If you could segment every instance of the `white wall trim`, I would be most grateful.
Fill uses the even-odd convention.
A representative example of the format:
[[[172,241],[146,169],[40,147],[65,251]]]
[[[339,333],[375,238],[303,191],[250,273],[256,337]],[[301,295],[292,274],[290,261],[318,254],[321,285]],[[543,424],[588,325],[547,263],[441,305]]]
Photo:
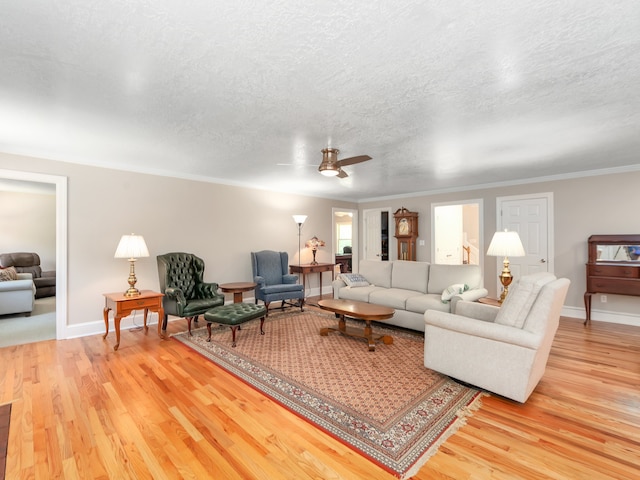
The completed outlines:
[[[596,321],[634,326],[640,326],[640,315],[628,313],[622,313],[599,310],[592,309],[591,318],[592,321]],[[564,306],[561,313],[562,316],[581,319],[586,319],[586,312],[584,308],[568,306]]]
[[[68,213],[67,202],[67,177],[54,175],[0,169],[0,178],[15,180],[55,184],[56,191],[56,339],[60,340],[67,338],[67,310],[68,306],[67,297],[67,238],[68,222],[67,217]]]

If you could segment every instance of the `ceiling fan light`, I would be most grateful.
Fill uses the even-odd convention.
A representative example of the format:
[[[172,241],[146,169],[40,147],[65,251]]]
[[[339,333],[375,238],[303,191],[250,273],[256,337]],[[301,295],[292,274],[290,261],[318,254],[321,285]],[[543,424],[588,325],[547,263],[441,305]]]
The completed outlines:
[[[320,166],[319,170],[321,174],[328,177],[335,176],[339,174],[339,169],[328,167],[323,168],[323,166]]]

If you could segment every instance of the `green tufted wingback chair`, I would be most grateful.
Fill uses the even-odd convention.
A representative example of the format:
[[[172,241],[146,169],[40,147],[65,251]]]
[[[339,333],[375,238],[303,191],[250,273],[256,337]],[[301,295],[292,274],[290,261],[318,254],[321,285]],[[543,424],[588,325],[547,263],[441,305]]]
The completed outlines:
[[[215,307],[224,305],[225,299],[223,294],[218,293],[218,284],[203,282],[203,275],[205,266],[203,260],[193,254],[178,252],[174,252],[157,256],[157,262],[160,286],[161,291],[164,295],[163,299],[164,315],[162,330],[166,331],[169,314],[187,319],[189,334],[191,334],[191,323],[193,318],[197,323],[198,316]]]

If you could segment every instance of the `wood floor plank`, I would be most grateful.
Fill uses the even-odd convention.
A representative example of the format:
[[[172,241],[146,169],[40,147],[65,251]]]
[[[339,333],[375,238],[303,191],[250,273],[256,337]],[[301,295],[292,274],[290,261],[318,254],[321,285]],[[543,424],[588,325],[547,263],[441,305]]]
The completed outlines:
[[[0,349],[0,403],[13,402],[6,470],[7,478],[116,479],[323,479],[358,479],[391,480],[395,477],[178,342],[157,337],[153,328],[123,332],[119,350],[114,352],[111,338],[104,342],[100,335],[60,341],[48,341]],[[484,398],[482,407],[467,419],[467,424],[447,440],[416,476],[415,480],[488,479],[557,479],[590,478],[623,480],[637,478],[640,453],[640,328],[597,322],[586,328],[579,319],[562,318],[544,377],[525,405],[493,395]],[[169,333],[186,329],[183,320],[169,323]]]

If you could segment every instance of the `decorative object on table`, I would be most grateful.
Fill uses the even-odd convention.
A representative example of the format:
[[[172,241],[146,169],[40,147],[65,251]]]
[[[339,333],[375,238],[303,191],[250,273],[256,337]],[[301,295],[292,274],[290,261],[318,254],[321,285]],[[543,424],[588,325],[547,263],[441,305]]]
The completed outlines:
[[[509,268],[509,261],[508,257],[518,257],[526,255],[518,233],[514,231],[510,231],[506,230],[496,232],[493,237],[487,252],[487,255],[491,256],[504,257],[502,271],[499,276],[500,281],[503,287],[503,290],[499,299],[500,303],[503,303],[508,293],[508,286],[512,283],[513,277]]]
[[[140,291],[134,287],[137,282],[135,274],[135,261],[139,258],[148,257],[149,253],[143,237],[132,233],[131,235],[122,235],[113,258],[127,258],[130,263],[130,270],[128,279],[129,287],[124,294],[125,296],[130,297],[140,296]]]
[[[506,299],[500,308],[482,303],[462,301],[456,305],[455,314],[429,309],[424,314],[425,329],[424,336],[424,366],[441,373],[522,403],[526,401],[544,374],[552,343],[559,324],[560,315],[570,282],[567,278],[556,279],[552,273],[541,272],[519,277],[518,285]]]
[[[323,155],[323,159],[318,169],[321,174],[325,176],[336,176],[339,178],[345,178],[349,176],[342,168],[342,167],[356,164],[371,160],[370,155],[363,155],[347,158],[342,160],[338,160],[338,156],[339,150],[335,148],[326,148],[322,150]]]
[[[418,234],[418,213],[410,211],[403,206],[394,213],[395,225],[395,236],[397,240],[398,250],[398,260],[405,260],[416,261],[416,245]]]
[[[317,265],[318,263],[316,260],[316,255],[318,247],[322,247],[326,246],[324,241],[317,238],[317,236],[315,236],[306,242],[306,247],[311,248],[312,248],[313,258],[312,262],[309,264],[313,265]]]
[[[415,474],[446,439],[452,435],[479,406],[484,394],[474,388],[468,387],[423,366],[423,337],[421,333],[376,326],[378,333],[393,335],[394,345],[368,352],[361,341],[350,339],[328,339],[318,334],[321,328],[336,321],[334,314],[308,310],[291,314],[276,312],[265,322],[266,335],[260,335],[260,319],[255,319],[242,324],[241,340],[234,349],[227,328],[213,328],[210,343],[206,329],[197,329],[191,338],[185,332],[172,337],[198,352],[262,393],[329,434],[396,477],[407,478]],[[363,329],[364,323],[346,318],[347,327]],[[372,357],[376,359],[375,374],[372,374]]]
[[[253,276],[253,280],[256,284],[255,291],[255,303],[262,299],[267,309],[267,316],[268,316],[270,303],[274,301],[282,301],[281,308],[284,308],[285,304],[293,306],[299,306],[302,312],[304,303],[304,285],[298,283],[298,276],[287,273],[288,271],[288,254],[285,252],[278,252],[267,250],[256,252],[251,252],[251,259]],[[297,300],[296,304],[289,302],[292,300]]]
[[[298,265],[302,264],[301,263],[301,230],[302,226],[306,220],[307,216],[308,215],[293,215],[294,220],[298,226],[299,247],[298,250]]]
[[[193,254],[180,252],[173,252],[157,256],[157,263],[161,292],[165,295],[163,299],[164,310],[163,331],[167,328],[168,315],[173,315],[187,319],[189,332],[191,329],[192,320],[197,322],[199,316],[215,307],[224,305],[225,295],[218,293],[219,284],[212,282],[204,282],[203,278],[205,265],[202,259]]]

